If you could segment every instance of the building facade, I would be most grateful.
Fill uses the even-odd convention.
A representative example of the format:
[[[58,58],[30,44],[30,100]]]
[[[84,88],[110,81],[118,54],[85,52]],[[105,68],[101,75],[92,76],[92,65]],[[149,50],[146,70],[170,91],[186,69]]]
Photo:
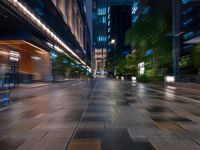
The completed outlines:
[[[81,64],[90,71],[91,45],[91,38],[87,21],[84,1],[80,0],[39,0],[2,0],[0,3],[1,8],[0,11],[0,30],[2,34],[0,36],[0,66],[2,66],[0,71],[11,75],[13,82],[28,83],[34,81],[52,81],[52,66],[53,54],[55,57],[55,53],[62,53],[74,60],[77,64]],[[6,65],[7,70],[3,69]]]
[[[97,77],[105,77],[106,75],[105,65],[107,54],[107,26],[109,22],[107,22],[107,15],[109,11],[108,5],[107,4],[107,0],[93,0],[93,39],[93,56],[94,60],[93,61],[93,65],[94,75]]]
[[[187,59],[191,57],[191,53],[193,48],[195,45],[200,43],[200,28],[199,30],[200,24],[200,14],[199,16],[200,10],[200,1],[186,1],[186,0],[180,2],[180,28],[182,35],[181,37],[180,56],[179,60],[180,62]],[[180,75],[186,75],[190,74],[195,75],[198,73],[194,70],[190,70],[182,68],[181,70],[180,68]]]

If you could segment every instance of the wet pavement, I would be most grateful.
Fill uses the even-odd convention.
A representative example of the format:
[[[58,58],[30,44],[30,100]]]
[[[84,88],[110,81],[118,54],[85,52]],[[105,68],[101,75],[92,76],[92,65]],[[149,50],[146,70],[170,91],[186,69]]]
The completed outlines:
[[[0,111],[0,150],[92,150],[200,150],[200,101],[198,92],[193,92],[169,86],[164,87],[156,85],[135,84],[127,81],[118,81],[102,79],[102,80],[81,81],[46,85],[42,87],[20,89],[13,92],[13,97],[17,97],[18,101],[11,105]],[[19,93],[23,91],[22,95]]]

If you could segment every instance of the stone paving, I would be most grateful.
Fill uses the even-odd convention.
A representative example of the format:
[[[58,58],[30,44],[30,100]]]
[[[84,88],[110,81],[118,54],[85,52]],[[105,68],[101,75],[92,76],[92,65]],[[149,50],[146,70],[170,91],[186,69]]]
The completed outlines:
[[[65,88],[59,89],[41,96],[34,97],[10,106],[9,108],[0,112],[0,150],[65,150],[155,150],[200,150],[200,105],[197,98],[190,102],[194,95],[185,93],[183,97],[179,97],[181,91],[164,88],[156,88],[141,84],[132,84],[131,82],[107,80],[93,80],[70,85]]]

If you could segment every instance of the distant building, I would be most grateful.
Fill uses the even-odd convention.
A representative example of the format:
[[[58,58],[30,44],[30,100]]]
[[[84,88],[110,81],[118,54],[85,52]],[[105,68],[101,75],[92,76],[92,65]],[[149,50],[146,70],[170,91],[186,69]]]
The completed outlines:
[[[184,55],[190,53],[191,46],[192,48],[194,44],[200,43],[200,1],[184,1],[186,2],[182,2],[181,11],[181,29],[184,33],[183,34],[183,50],[182,54]]]
[[[105,65],[107,54],[107,22],[107,14],[109,11],[107,3],[107,0],[93,0],[93,59],[93,68],[95,76],[100,77],[105,77],[106,74]]]
[[[199,0],[195,1],[182,0],[180,3],[180,32],[182,33],[180,38],[180,56],[179,61],[182,59],[187,59],[187,57],[190,57],[191,51],[191,50],[196,44],[200,43],[200,2]],[[180,69],[180,71],[179,75],[186,75],[190,74],[194,75],[197,73],[190,69],[191,70],[185,69]]]

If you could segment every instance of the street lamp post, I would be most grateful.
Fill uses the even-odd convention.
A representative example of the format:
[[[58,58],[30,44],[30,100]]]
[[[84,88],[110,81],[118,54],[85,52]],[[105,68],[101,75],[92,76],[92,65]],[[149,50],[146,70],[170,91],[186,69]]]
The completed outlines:
[[[111,43],[114,47],[114,55],[116,58],[116,41],[117,40],[113,39],[112,38]],[[115,77],[117,73],[116,68],[116,64],[114,67],[114,75]]]

